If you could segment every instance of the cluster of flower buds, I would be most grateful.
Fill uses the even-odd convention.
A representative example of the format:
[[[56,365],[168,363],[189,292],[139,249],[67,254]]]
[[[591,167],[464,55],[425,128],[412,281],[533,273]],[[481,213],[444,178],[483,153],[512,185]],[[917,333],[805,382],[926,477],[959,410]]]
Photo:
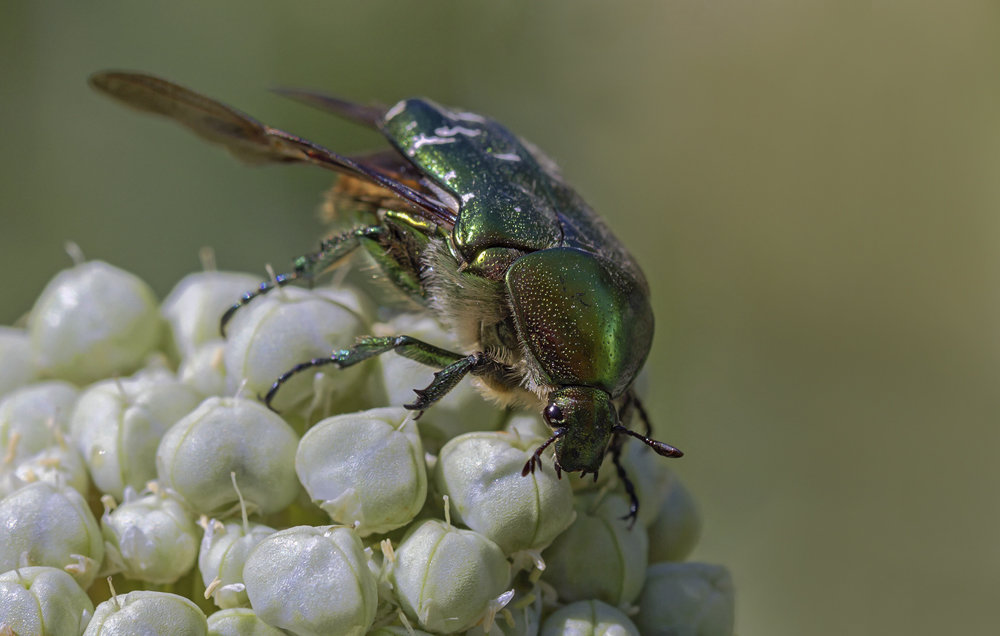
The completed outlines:
[[[725,567],[684,561],[696,545],[701,526],[693,499],[666,463],[641,443],[626,444],[622,459],[642,504],[637,522],[628,524],[628,497],[609,459],[598,480],[556,475],[548,449],[539,470],[522,477],[522,466],[551,433],[537,413],[515,413],[495,408],[465,380],[418,419],[401,405],[430,382],[433,370],[392,353],[342,370],[330,365],[296,375],[282,386],[269,410],[260,400],[280,374],[299,363],[352,345],[360,335],[409,335],[455,350],[453,336],[428,315],[387,313],[351,287],[283,288],[263,295],[236,312],[221,338],[218,321],[227,307],[259,282],[250,275],[207,271],[185,277],[161,304],[143,280],[105,263],[91,260],[60,273],[48,284],[21,326],[0,328],[0,634],[294,634],[298,635],[507,634],[692,634],[729,636],[733,631],[733,588]]]

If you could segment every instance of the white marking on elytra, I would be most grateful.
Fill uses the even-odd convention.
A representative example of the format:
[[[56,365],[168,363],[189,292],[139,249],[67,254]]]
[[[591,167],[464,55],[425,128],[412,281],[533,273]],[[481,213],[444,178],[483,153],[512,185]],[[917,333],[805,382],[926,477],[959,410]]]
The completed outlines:
[[[453,111],[449,113],[451,117],[458,120],[479,123],[486,123],[486,118],[475,113],[467,112],[459,112]]]
[[[416,138],[411,145],[411,152],[412,152],[426,145],[440,145],[453,143],[457,140],[453,137],[444,137],[428,136],[420,133]]]
[[[508,161],[520,162],[521,160],[520,156],[515,153],[495,153],[491,155],[497,159]]]
[[[385,113],[384,117],[384,121],[388,121],[394,118],[404,111],[406,107],[406,103],[405,100],[397,103]]]
[[[441,126],[435,129],[434,134],[444,137],[453,137],[460,134],[465,136],[472,137],[478,136],[483,133],[481,130],[477,130],[460,126],[448,127]]]

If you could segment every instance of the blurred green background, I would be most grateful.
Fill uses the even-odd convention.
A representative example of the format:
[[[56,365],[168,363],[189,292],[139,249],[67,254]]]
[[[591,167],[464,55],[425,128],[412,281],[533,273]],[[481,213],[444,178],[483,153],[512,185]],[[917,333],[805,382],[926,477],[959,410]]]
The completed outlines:
[[[1000,359],[1000,125],[1000,11],[995,3],[739,1],[666,0],[654,2],[195,2],[163,3],[4,2],[0,12],[0,193],[0,266],[6,274],[0,322],[17,321],[52,274],[70,263],[62,244],[72,238],[90,258],[104,259],[138,273],[163,294],[184,274],[199,268],[198,248],[212,245],[221,268],[259,271],[313,248],[320,230],[314,211],[330,176],[304,167],[246,168],[171,125],[127,111],[88,90],[84,78],[95,69],[116,68],[147,70],[208,93],[273,124],[347,153],[377,147],[378,136],[268,93],[269,85],[314,87],[361,100],[420,95],[492,115],[546,150],[637,255],[651,281],[658,322],[647,401],[662,437],[688,452],[675,466],[701,503],[706,529],[695,558],[729,565],[737,585],[737,630],[742,635],[996,633],[1000,610],[1000,445],[998,371]]]

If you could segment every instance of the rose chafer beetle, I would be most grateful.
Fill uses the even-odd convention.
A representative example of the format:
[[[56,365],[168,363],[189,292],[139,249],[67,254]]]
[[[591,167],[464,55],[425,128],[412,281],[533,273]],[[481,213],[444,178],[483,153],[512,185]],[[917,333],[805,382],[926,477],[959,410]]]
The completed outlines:
[[[381,131],[392,148],[362,157],[348,157],[261,123],[236,110],[180,86],[149,75],[124,72],[100,72],[89,78],[92,86],[134,108],[170,117],[249,163],[282,162],[313,164],[342,174],[332,194],[366,215],[368,223],[322,240],[318,251],[297,258],[292,270],[248,293],[223,316],[222,328],[235,310],[276,286],[311,280],[360,247],[371,255],[389,281],[455,331],[466,353],[451,352],[407,336],[362,338],[355,346],[298,365],[277,379],[265,399],[268,404],[285,381],[297,372],[326,364],[344,368],[389,350],[440,370],[407,408],[424,411],[470,374],[478,378],[483,391],[504,404],[536,404],[553,433],[526,462],[523,476],[541,467],[541,453],[553,442],[555,470],[595,474],[609,452],[629,495],[633,522],[638,509],[638,499],[619,459],[624,435],[637,438],[664,457],[681,457],[681,450],[649,438],[651,424],[631,386],[649,354],[654,324],[646,279],[632,256],[588,205],[564,182],[555,164],[536,148],[487,117],[445,108],[425,99],[406,99],[389,108],[361,105],[307,91],[283,90],[279,92]],[[633,409],[645,423],[646,436],[626,428]]]

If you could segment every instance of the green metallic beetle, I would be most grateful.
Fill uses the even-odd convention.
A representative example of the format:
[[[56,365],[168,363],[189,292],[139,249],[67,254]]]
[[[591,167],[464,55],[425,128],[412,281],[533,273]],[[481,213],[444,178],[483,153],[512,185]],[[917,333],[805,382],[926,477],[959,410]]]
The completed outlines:
[[[90,78],[93,87],[138,109],[171,117],[248,163],[291,162],[314,164],[343,174],[333,193],[367,214],[371,223],[323,240],[318,251],[296,259],[293,270],[247,294],[223,316],[223,326],[235,310],[278,285],[311,280],[360,246],[370,253],[392,283],[454,330],[470,355],[451,352],[406,336],[361,339],[354,347],[299,364],[277,379],[265,399],[268,404],[285,380],[305,369],[330,364],[343,368],[390,350],[441,370],[408,408],[423,411],[443,396],[468,374],[477,375],[486,391],[502,403],[537,404],[555,433],[533,453],[522,472],[525,476],[541,464],[541,451],[555,442],[555,469],[596,474],[609,451],[631,499],[630,518],[636,515],[639,502],[619,460],[622,435],[636,437],[665,457],[681,457],[679,449],[649,438],[649,421],[631,386],[649,354],[654,326],[647,281],[632,256],[601,220],[562,179],[555,164],[534,147],[491,119],[472,113],[452,111],[425,99],[407,99],[387,108],[359,105],[309,91],[278,91],[379,130],[394,148],[364,157],[347,157],[259,122],[216,101],[156,77],[128,72],[101,72]],[[625,427],[633,407],[646,425],[646,436]]]

